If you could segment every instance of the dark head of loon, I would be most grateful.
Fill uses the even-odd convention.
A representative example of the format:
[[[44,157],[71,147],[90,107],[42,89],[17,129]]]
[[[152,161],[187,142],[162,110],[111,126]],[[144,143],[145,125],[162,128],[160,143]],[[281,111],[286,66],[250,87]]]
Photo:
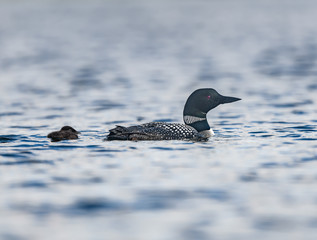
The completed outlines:
[[[185,106],[184,105],[183,117],[185,124],[193,127],[199,132],[211,129],[210,128],[206,118],[206,114],[212,109],[216,107],[221,104],[234,102],[242,99],[238,98],[225,96],[220,95],[217,91],[211,88],[205,88],[203,89],[198,89],[191,94],[187,100]]]
[[[76,134],[80,134],[80,132],[76,131],[73,127],[69,126],[66,126],[62,127],[60,131],[69,131]]]

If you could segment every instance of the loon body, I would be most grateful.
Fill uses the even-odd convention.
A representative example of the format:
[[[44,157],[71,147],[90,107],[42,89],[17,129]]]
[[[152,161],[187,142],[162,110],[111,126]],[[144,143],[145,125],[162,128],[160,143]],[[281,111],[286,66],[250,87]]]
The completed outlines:
[[[211,132],[208,136],[200,133],[194,128],[188,125],[177,123],[153,122],[143,124],[129,127],[118,126],[115,128],[110,130],[110,134],[108,136],[107,140],[135,140],[133,141],[140,140],[179,140],[183,139],[202,140],[212,135]]]
[[[53,142],[64,140],[69,140],[78,139],[78,134],[80,134],[81,133],[77,131],[73,128],[69,126],[63,126],[60,131],[56,131],[51,133],[46,136],[49,138],[51,138],[51,141],[55,141]]]
[[[184,107],[183,116],[184,124],[176,123],[152,122],[134,126],[127,127],[119,126],[110,130],[110,132],[106,140],[130,140],[134,141],[139,140],[193,140],[195,141],[206,140],[214,134],[207,121],[206,114],[212,109],[216,107],[220,104],[228,103],[237,101],[242,99],[232,97],[222,96],[215,90],[211,88],[206,88],[202,89],[199,89],[195,91],[189,96]]]

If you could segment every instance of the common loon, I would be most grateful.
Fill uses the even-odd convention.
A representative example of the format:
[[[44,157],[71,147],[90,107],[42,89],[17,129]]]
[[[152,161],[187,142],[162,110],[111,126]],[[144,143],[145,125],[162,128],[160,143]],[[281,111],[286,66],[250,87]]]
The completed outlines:
[[[53,142],[64,140],[69,140],[78,139],[78,134],[80,134],[81,133],[77,131],[73,128],[69,126],[65,126],[61,128],[60,131],[56,131],[52,132],[46,136],[49,138],[51,138],[51,141],[55,141]]]
[[[183,116],[184,124],[176,123],[152,122],[134,126],[127,127],[119,126],[110,130],[110,132],[105,140],[130,140],[134,141],[141,140],[192,140],[197,141],[206,140],[214,134],[207,121],[206,114],[212,109],[216,107],[220,104],[229,103],[241,100],[240,98],[230,97],[220,95],[217,91],[211,88],[196,89],[188,98],[184,107]]]

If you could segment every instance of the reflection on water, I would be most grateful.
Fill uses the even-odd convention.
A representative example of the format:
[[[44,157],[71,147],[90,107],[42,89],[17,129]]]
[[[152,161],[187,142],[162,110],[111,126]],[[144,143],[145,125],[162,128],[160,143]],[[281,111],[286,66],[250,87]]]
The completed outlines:
[[[53,0],[45,2],[34,0],[25,3],[13,3],[6,1],[0,2],[0,118],[1,122],[0,143],[0,239],[24,239],[186,239],[293,239],[296,235],[303,239],[315,239],[317,233],[315,212],[317,195],[316,180],[317,149],[316,70],[317,56],[315,22],[316,3],[312,1],[277,2],[273,1],[240,1],[236,3],[224,1],[136,1],[123,3],[119,1],[62,2]],[[200,87],[212,87],[227,95],[242,97],[242,102],[213,109],[207,117],[216,135],[207,142],[170,141],[154,142],[111,142],[103,141],[109,130],[118,124],[130,125],[152,121],[181,122],[184,103],[190,93]],[[78,140],[51,142],[46,137],[48,133],[65,125],[72,125],[82,133]]]

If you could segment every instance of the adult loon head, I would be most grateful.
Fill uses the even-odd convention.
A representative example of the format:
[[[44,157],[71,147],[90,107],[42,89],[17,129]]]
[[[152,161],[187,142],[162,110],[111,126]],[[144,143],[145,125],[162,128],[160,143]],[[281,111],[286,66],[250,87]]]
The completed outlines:
[[[199,132],[210,130],[210,127],[208,123],[206,118],[206,114],[212,109],[216,107],[221,104],[234,102],[242,99],[238,98],[225,96],[220,95],[217,91],[211,88],[204,88],[202,89],[198,89],[193,92],[188,98],[184,107],[183,115],[184,123],[195,128]]]

